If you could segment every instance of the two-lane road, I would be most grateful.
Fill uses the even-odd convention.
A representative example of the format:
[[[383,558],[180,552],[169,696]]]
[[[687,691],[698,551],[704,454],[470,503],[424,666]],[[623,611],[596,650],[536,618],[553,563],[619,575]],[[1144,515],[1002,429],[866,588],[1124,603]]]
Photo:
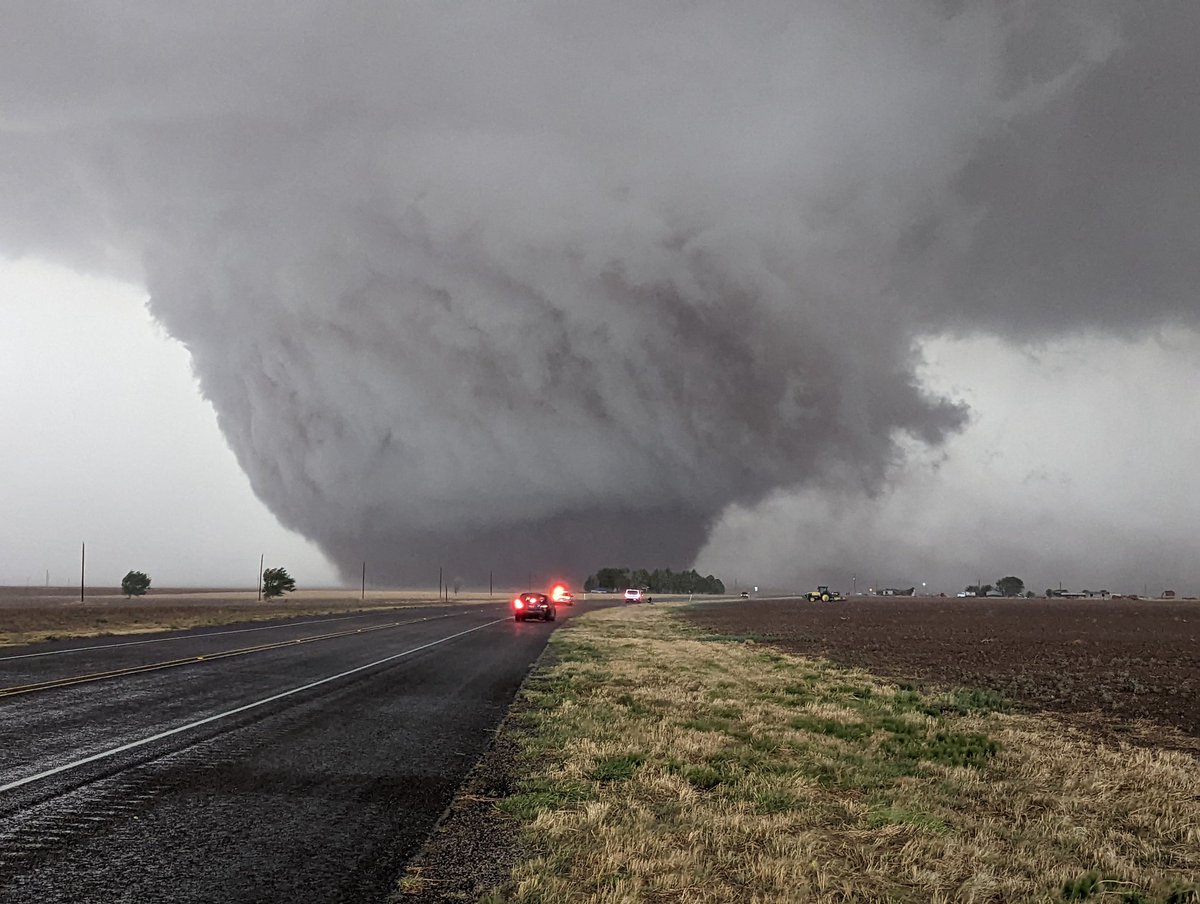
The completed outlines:
[[[543,648],[552,625],[514,622],[505,604],[414,608],[351,617],[15,649],[0,654],[0,900],[8,902],[230,901],[380,901],[484,748],[532,662]]]

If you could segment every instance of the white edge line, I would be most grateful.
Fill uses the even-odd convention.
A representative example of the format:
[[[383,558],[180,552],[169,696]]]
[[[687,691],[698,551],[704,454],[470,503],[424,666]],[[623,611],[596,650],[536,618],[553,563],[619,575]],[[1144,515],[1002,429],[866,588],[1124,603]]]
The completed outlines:
[[[272,702],[426,649],[507,620],[506,618],[493,621],[331,676],[208,717],[59,766],[0,786],[0,792],[8,791],[96,761],[104,759],[204,725]]]

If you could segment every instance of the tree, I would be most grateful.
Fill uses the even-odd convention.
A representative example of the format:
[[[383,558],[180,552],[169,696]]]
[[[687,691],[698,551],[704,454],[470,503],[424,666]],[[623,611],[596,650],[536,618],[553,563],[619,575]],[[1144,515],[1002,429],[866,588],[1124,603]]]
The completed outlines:
[[[127,598],[144,595],[151,584],[151,578],[143,572],[130,570],[122,580],[121,585],[122,591],[126,593]]]
[[[702,578],[694,569],[686,572],[675,572],[668,568],[655,570],[620,568],[600,568],[596,574],[588,576],[583,585],[586,591],[601,589],[623,590],[629,588],[649,588],[650,593],[668,593],[681,594],[704,593],[724,594],[726,590],[723,582],[711,575]]]
[[[607,567],[599,569],[594,577],[588,579],[592,584],[592,589],[624,590],[631,586],[629,568]]]
[[[996,588],[1006,597],[1013,597],[1020,596],[1024,592],[1025,586],[1023,580],[1014,576],[1006,576],[996,581]]]
[[[263,596],[268,599],[280,596],[295,589],[295,582],[284,567],[266,569],[263,573]]]

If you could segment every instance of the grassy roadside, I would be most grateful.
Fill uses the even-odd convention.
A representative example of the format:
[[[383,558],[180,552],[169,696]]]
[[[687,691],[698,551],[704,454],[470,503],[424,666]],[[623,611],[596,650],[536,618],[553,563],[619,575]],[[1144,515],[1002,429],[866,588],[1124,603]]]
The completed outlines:
[[[761,644],[704,637],[672,616],[670,607],[594,611],[554,633],[555,663],[529,679],[513,720],[522,760],[520,788],[499,806],[525,823],[528,856],[514,867],[512,885],[489,900],[510,902],[1027,901],[1085,900],[1167,902],[1200,901],[1194,881],[1200,873],[1200,770],[1192,757],[1172,752],[1100,746],[1045,719],[1005,712],[1003,701],[983,693],[956,690],[935,696],[902,689],[864,673],[778,652]]]

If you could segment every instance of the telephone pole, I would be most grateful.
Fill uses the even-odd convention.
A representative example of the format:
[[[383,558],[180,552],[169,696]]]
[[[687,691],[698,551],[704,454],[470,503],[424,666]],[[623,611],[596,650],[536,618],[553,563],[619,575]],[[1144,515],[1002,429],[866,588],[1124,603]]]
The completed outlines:
[[[257,590],[257,596],[258,602],[262,600],[263,571],[265,562],[265,553],[260,555],[260,566],[258,571]]]
[[[80,603],[84,602],[85,584],[86,543],[84,541],[81,545],[81,572],[80,595]]]
[[[361,599],[365,602],[365,583],[366,565],[365,560],[362,564],[362,594]]]

